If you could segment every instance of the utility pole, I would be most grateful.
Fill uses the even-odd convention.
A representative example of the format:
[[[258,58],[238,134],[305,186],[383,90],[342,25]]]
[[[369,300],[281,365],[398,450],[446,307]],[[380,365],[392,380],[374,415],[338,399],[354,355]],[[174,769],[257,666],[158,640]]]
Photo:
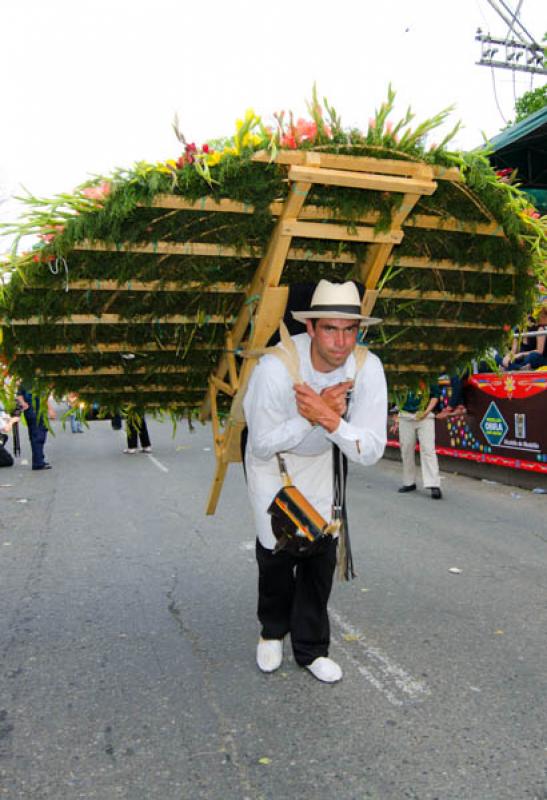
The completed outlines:
[[[547,75],[546,61],[544,49],[531,35],[518,18],[524,0],[519,0],[514,12],[504,0],[486,0],[489,4],[509,27],[505,38],[489,36],[478,29],[475,39],[481,43],[481,57],[477,64],[492,67],[507,69],[535,74]]]

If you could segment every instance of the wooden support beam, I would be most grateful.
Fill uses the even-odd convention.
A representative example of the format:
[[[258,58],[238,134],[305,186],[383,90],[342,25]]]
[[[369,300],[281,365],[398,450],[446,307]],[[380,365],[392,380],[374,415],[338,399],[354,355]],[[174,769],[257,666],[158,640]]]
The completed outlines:
[[[221,468],[221,464],[226,465],[230,462],[237,462],[241,460],[240,447],[240,435],[245,423],[243,415],[243,400],[251,373],[257,359],[249,358],[244,361],[238,379],[239,387],[233,400],[223,439],[221,456],[217,461],[217,469],[206,507],[206,512],[209,516],[215,513],[226,470]],[[288,287],[268,287],[263,293],[255,316],[253,334],[250,338],[248,344],[249,349],[256,350],[264,346],[272,335],[278,328],[285,309],[288,296]]]
[[[253,277],[247,292],[246,299],[230,332],[234,346],[238,347],[249,324],[252,312],[251,298],[258,298],[262,304],[263,294],[266,288],[277,286],[290,248],[291,238],[290,234],[282,233],[282,229],[287,219],[295,219],[303,206],[312,184],[297,182],[292,185],[282,214],[279,219],[273,232],[264,255]],[[221,359],[214,374],[223,381],[229,368],[226,353]],[[207,397],[202,408],[202,419],[206,419],[210,412]]]
[[[369,247],[361,267],[361,279],[366,289],[364,300],[368,315],[373,311],[375,302],[378,296],[376,289],[384,269],[393,251],[393,244],[380,244]],[[400,230],[402,225],[417,203],[421,195],[413,193],[406,193],[399,207],[392,216],[392,229]]]
[[[217,389],[233,397],[235,392],[231,385],[222,380],[215,375],[211,375],[210,380],[211,384]]]
[[[420,195],[432,195],[437,185],[434,181],[417,178],[410,178],[374,173],[362,173],[338,170],[325,169],[314,167],[294,166],[289,169],[289,180],[304,181],[328,185],[379,191],[396,192],[406,194],[410,192]]]

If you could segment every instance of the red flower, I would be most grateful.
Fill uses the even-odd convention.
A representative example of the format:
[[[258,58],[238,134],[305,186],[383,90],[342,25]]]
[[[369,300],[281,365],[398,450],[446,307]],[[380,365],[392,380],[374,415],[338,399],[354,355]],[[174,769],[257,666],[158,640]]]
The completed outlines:
[[[209,153],[209,145],[207,144],[203,144],[202,148],[202,152],[207,153]]]

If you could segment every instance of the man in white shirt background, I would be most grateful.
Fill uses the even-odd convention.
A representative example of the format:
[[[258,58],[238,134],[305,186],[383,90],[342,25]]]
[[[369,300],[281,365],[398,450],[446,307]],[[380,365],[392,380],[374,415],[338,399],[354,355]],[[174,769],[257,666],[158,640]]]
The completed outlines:
[[[291,337],[298,353],[301,382],[295,383],[283,361],[272,355],[263,356],[252,373],[244,403],[248,432],[245,463],[248,487],[257,533],[256,553],[259,571],[258,614],[261,630],[257,651],[257,664],[263,672],[274,672],[282,664],[284,636],[289,633],[296,663],[307,668],[319,680],[330,683],[341,680],[342,672],[338,664],[328,657],[330,636],[327,608],[336,562],[337,539],[332,537],[318,553],[302,559],[283,549],[274,553],[276,541],[267,509],[282,486],[277,454],[282,453],[293,483],[325,519],[330,519],[333,501],[333,443],[349,460],[365,465],[374,464],[382,457],[386,443],[387,393],[384,373],[380,360],[369,352],[360,369],[354,352],[360,327],[378,322],[361,314],[359,293],[355,283],[336,284],[321,280],[314,292],[309,310],[293,312],[293,317],[306,324],[306,332]]]

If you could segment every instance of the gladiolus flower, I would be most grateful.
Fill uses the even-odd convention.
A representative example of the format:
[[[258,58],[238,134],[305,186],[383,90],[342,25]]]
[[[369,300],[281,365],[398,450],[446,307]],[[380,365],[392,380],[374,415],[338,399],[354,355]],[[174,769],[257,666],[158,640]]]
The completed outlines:
[[[205,153],[209,153],[209,145],[207,144],[203,144],[202,148],[202,152]]]
[[[106,181],[102,181],[98,186],[94,186],[88,187],[82,190],[82,194],[89,199],[99,200],[103,200],[110,194],[111,188],[111,184]]]

